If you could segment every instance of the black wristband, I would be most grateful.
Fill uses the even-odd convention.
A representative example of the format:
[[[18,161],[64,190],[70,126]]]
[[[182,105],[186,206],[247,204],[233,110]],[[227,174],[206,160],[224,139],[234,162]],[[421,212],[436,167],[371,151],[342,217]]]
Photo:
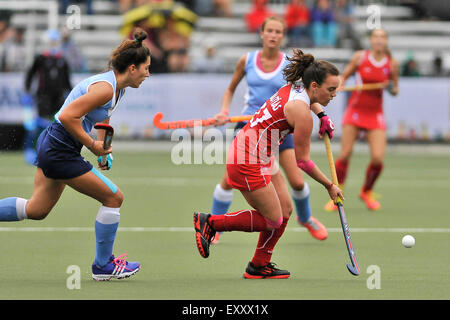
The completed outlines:
[[[318,113],[317,116],[319,119],[320,119],[325,116],[328,115],[323,111],[322,111]]]

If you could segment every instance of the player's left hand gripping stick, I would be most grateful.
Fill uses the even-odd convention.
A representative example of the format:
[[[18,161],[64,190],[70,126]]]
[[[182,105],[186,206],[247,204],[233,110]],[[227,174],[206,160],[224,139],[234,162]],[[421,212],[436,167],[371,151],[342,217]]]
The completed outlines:
[[[104,146],[103,146],[105,150],[110,148],[112,142],[113,134],[114,136],[114,131],[113,127],[108,124],[102,123],[99,123],[95,124],[94,128],[98,130],[100,129],[105,130],[104,142]],[[100,156],[98,160],[99,160],[100,163],[100,157],[101,159],[101,165],[102,167],[107,165],[107,167],[108,171],[111,167],[113,159],[112,155],[109,154],[104,156]]]

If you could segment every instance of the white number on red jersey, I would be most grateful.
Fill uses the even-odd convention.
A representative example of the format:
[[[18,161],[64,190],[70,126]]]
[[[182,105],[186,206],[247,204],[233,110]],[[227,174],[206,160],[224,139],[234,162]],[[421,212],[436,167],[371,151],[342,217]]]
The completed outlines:
[[[268,110],[265,103],[262,107],[258,110],[250,121],[250,127],[253,127],[257,125],[257,124],[267,120],[271,118],[272,116]]]

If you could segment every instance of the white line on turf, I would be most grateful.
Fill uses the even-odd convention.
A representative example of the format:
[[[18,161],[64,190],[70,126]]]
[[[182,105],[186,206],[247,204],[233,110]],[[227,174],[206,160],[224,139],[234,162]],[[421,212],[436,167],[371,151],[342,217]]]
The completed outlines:
[[[450,228],[351,228],[351,233],[403,233],[407,232],[414,233],[450,233]],[[0,232],[94,232],[94,227],[0,227]],[[194,232],[193,227],[119,227],[118,231],[123,232]],[[297,227],[292,228],[288,228],[287,231],[300,232],[306,232],[306,228]],[[342,228],[327,228],[328,232],[342,232]]]

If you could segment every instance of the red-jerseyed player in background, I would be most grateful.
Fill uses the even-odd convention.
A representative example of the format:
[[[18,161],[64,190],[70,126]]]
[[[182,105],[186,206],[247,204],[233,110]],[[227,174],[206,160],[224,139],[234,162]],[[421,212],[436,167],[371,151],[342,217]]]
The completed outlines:
[[[370,150],[371,159],[366,171],[366,176],[364,184],[360,192],[360,196],[369,210],[377,210],[381,207],[380,203],[375,199],[372,192],[375,182],[382,171],[386,145],[386,127],[383,109],[383,89],[376,90],[354,91],[350,97],[343,120],[343,124],[340,153],[335,164],[339,184],[342,189],[347,175],[348,164],[352,153],[354,143],[362,130],[366,131]],[[356,72],[356,82],[360,84],[388,82],[392,81],[388,90],[392,95],[398,95],[398,63],[391,56],[387,46],[388,40],[386,31],[382,29],[374,29],[370,36],[370,50],[357,51],[343,72],[340,86],[344,86],[345,81]],[[338,210],[336,205],[330,201],[325,206],[326,211]]]
[[[342,191],[325,176],[310,158],[310,141],[313,125],[310,109],[311,104],[316,103],[326,106],[335,95],[339,82],[339,72],[336,67],[327,61],[317,60],[310,54],[305,54],[300,50],[296,50],[283,71],[288,84],[279,89],[256,113],[237,135],[230,147],[227,158],[228,184],[234,188],[239,189],[253,210],[246,210],[220,215],[213,215],[201,213],[194,213],[194,225],[196,233],[196,243],[200,254],[206,259],[209,255],[210,243],[217,231],[232,231],[261,232],[253,259],[249,262],[244,274],[244,278],[288,278],[291,274],[286,270],[279,270],[271,260],[273,249],[285,230],[290,215],[293,210],[289,192],[283,176],[280,171],[273,167],[274,156],[278,151],[278,147],[286,135],[293,132],[295,154],[298,166],[326,188],[332,200],[336,201],[338,196],[343,199]]]

